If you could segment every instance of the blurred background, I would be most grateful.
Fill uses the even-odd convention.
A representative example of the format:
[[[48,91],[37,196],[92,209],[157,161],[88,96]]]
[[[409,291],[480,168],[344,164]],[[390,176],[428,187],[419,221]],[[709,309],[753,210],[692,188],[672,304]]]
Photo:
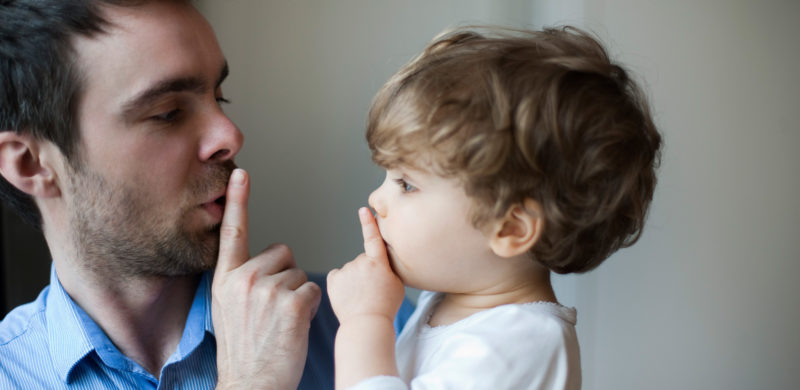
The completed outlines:
[[[800,207],[796,198],[800,193],[800,127],[795,120],[799,111],[800,1],[688,0],[527,0],[380,0],[298,1],[197,0],[197,5],[214,27],[232,70],[223,92],[233,103],[225,109],[246,135],[246,144],[236,161],[252,175],[250,250],[255,253],[274,241],[290,244],[301,267],[321,273],[343,264],[362,251],[356,211],[382,179],[383,171],[372,165],[363,135],[369,102],[386,79],[446,27],[469,24],[495,24],[527,28],[571,24],[596,32],[615,58],[626,65],[646,87],[665,145],[660,180],[644,235],[634,247],[620,251],[590,274],[555,277],[556,292],[563,304],[578,307],[578,331],[582,352],[584,389],[797,389],[799,380],[800,334],[795,330],[800,319]],[[0,300],[6,309],[33,298],[47,282],[49,262],[39,240],[4,211]]]

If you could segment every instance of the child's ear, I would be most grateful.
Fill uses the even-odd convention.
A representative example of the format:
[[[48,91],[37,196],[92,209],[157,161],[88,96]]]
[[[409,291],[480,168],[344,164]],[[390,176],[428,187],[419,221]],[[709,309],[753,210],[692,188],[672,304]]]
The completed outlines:
[[[52,164],[61,154],[57,147],[50,142],[38,140],[28,134],[19,134],[13,131],[0,131],[0,174],[12,185],[21,191],[34,197],[51,197],[60,195],[60,190],[56,179],[57,175]]]
[[[544,228],[544,215],[541,205],[537,202],[528,198],[521,204],[512,205],[503,217],[495,222],[490,239],[490,247],[496,255],[506,258],[513,257],[524,253],[528,251],[533,247],[540,237]]]

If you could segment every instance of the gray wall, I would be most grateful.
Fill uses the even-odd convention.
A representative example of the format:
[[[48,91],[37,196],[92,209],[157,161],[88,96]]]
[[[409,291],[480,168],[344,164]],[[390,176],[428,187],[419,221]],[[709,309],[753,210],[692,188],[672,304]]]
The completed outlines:
[[[594,29],[610,46],[612,52],[645,80],[666,145],[659,186],[646,232],[637,246],[619,252],[597,270],[585,275],[556,278],[557,292],[563,303],[578,306],[585,389],[796,389],[800,337],[794,330],[800,318],[800,284],[795,281],[800,272],[800,208],[795,200],[800,190],[799,128],[794,119],[799,110],[797,65],[800,61],[800,3],[793,1],[586,0],[544,1],[282,1],[208,0],[198,2],[214,26],[233,70],[224,92],[235,102],[226,110],[245,132],[247,143],[238,160],[254,176],[251,206],[251,250],[255,252],[274,240],[291,244],[302,267],[321,272],[342,264],[361,251],[355,210],[366,203],[367,193],[379,183],[382,173],[371,165],[363,136],[365,116],[371,98],[387,77],[445,27],[463,22],[543,26],[565,21]]]
[[[462,22],[489,22],[521,25],[531,19],[531,5],[521,0],[498,5],[490,1],[317,1],[233,1],[198,1],[199,5],[214,26],[231,68],[231,73],[222,90],[234,103],[225,109],[245,134],[246,144],[236,161],[253,175],[251,202],[251,251],[259,251],[270,242],[281,241],[291,245],[299,262],[309,270],[326,271],[353,258],[361,249],[356,210],[366,204],[368,193],[382,181],[383,172],[372,165],[364,138],[366,114],[373,95],[391,74],[420,51],[431,38],[447,26]]]
[[[797,123],[800,51],[800,1],[651,1],[613,0],[585,2],[586,23],[607,34],[618,54],[648,80],[658,120],[666,136],[666,153],[648,232],[638,246],[621,253],[588,277],[587,289],[579,294],[587,298],[583,317],[588,375],[594,388],[798,389],[797,363],[800,359],[800,336],[796,331],[800,313],[800,282],[800,207],[796,201],[800,190],[800,128]]]

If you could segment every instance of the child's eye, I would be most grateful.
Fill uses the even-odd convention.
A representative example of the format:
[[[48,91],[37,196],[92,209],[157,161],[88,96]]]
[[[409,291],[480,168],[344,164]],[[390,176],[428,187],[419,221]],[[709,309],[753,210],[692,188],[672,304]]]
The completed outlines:
[[[217,103],[221,105],[222,104],[229,104],[230,102],[231,101],[223,97],[217,97],[216,99]]]
[[[400,186],[402,192],[405,193],[416,191],[416,187],[415,187],[404,180],[405,179],[399,178],[401,179],[397,179],[393,180]]]

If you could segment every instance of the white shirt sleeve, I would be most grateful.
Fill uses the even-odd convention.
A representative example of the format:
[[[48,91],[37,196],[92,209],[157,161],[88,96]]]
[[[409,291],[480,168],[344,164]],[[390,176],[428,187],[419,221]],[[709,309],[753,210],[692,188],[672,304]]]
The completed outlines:
[[[405,390],[409,388],[406,385],[399,377],[387,376],[374,376],[366,379],[347,389],[350,390]]]

